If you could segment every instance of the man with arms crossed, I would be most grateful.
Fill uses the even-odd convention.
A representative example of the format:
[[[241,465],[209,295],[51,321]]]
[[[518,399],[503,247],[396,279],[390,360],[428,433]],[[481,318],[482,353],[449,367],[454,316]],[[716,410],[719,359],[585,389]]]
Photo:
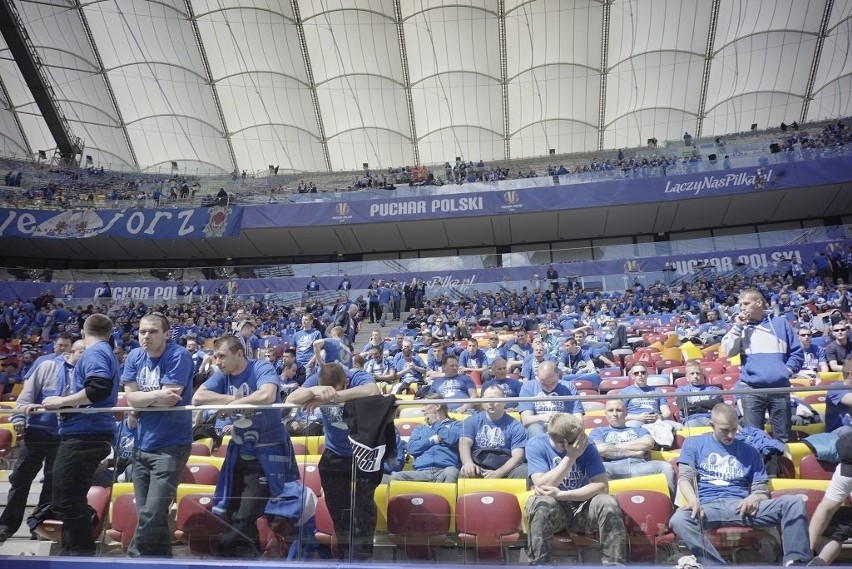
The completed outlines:
[[[133,458],[133,482],[139,522],[127,553],[132,557],[150,556],[171,557],[172,551],[168,519],[170,505],[174,500],[181,475],[191,451],[192,437],[192,411],[164,412],[139,411]],[[141,346],[131,351],[126,360],[122,376],[128,404],[135,409],[182,406],[190,405],[192,394],[193,363],[189,352],[170,339],[168,319],[158,313],[152,313],[141,318],[138,334]]]

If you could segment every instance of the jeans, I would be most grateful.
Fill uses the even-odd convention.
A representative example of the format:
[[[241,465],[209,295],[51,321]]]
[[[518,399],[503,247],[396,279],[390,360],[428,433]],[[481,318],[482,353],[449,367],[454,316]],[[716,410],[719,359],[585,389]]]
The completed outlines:
[[[790,405],[789,395],[785,393],[765,394],[757,392],[753,394],[745,394],[741,396],[744,426],[749,426],[764,430],[765,420],[765,413],[769,411],[769,419],[773,432],[773,437],[784,443],[788,442],[792,424],[792,413]],[[751,387],[746,385],[745,390]]]
[[[368,561],[372,558],[374,537],[377,515],[374,499],[375,490],[381,481],[382,471],[371,473],[361,471],[355,468],[352,457],[341,457],[327,450],[323,454],[318,465],[325,500],[332,519],[339,547],[340,558],[345,561]],[[353,469],[355,479],[353,488]]]
[[[231,488],[232,496],[228,504],[227,514],[228,528],[223,534],[215,548],[215,556],[222,557],[259,558],[260,554],[259,532],[256,525],[257,519],[263,515],[269,496],[269,489],[265,473],[259,461],[238,458],[234,470]]]
[[[419,481],[447,483],[456,483],[459,476],[459,469],[455,467],[448,467],[444,468],[438,467],[429,467],[415,470],[406,470],[395,472],[391,475],[391,480]]]
[[[673,498],[676,493],[674,468],[670,463],[660,460],[647,460],[640,459],[628,458],[617,460],[604,462],[604,466],[608,476],[612,479],[622,479],[654,474],[661,474],[665,475],[670,494]]]
[[[722,527],[757,527],[777,526],[782,536],[783,558],[784,563],[794,561],[804,564],[812,558],[808,535],[808,522],[803,500],[797,496],[784,496],[759,502],[757,514],[752,517],[740,517],[735,510],[742,500],[738,498],[719,499],[708,503],[701,503],[704,514],[702,519],[693,519],[691,510],[677,510],[671,519],[670,527],[702,565],[723,565],[725,561],[714,546],[706,539],[704,534],[707,530]]]
[[[5,526],[10,537],[20,528],[26,508],[28,495],[33,481],[44,464],[44,480],[36,509],[52,502],[52,486],[54,461],[59,443],[59,437],[43,429],[33,428],[26,428],[24,438],[14,468],[9,478],[10,485],[5,509],[0,517],[0,526]]]
[[[381,315],[380,320],[380,324],[384,325],[388,316],[389,311],[390,312],[388,303],[379,303],[379,311]]]
[[[152,452],[146,452],[139,449],[134,450],[133,469],[133,480],[138,518],[138,524],[127,554],[132,557],[150,556],[165,557],[172,557],[171,534],[169,527],[169,509],[176,496],[177,487],[191,450],[191,445],[182,445],[158,449]]]
[[[92,521],[88,511],[87,494],[93,480],[95,472],[101,461],[109,455],[112,447],[113,432],[64,436],[58,446],[54,463],[52,488],[53,512],[57,519],[63,522],[62,529],[60,555],[71,556],[93,556],[97,551],[92,529]]]

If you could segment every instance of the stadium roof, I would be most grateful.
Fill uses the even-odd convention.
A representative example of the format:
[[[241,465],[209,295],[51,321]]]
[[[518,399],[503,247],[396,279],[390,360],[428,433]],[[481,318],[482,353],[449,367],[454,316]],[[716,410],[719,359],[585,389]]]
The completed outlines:
[[[12,3],[73,134],[85,142],[85,153],[107,168],[168,171],[173,160],[185,171],[263,170],[277,164],[282,172],[342,170],[439,163],[456,158],[491,161],[523,157],[643,145],[648,138],[679,139],[686,130],[695,136],[724,134],[788,123],[851,115],[849,43],[852,39],[852,0],[535,0],[4,0]],[[57,146],[5,41],[0,37],[0,152],[7,156],[31,154]]]

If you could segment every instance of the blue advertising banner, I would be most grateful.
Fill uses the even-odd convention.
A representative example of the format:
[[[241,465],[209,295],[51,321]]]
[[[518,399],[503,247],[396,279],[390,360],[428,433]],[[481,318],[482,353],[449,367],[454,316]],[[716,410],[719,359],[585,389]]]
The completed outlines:
[[[826,251],[827,243],[811,243],[772,248],[757,248],[723,252],[676,256],[663,256],[629,259],[553,263],[561,278],[588,277],[625,274],[631,277],[646,273],[661,275],[669,261],[672,275],[683,277],[711,267],[718,275],[744,268],[762,272],[786,271],[794,259],[808,269],[816,253]],[[413,279],[423,279],[428,286],[451,287],[461,291],[473,291],[478,284],[533,280],[534,275],[544,276],[547,267],[543,265],[421,272],[351,275],[352,288],[358,290],[365,289],[373,278],[409,282]],[[75,283],[49,283],[3,282],[0,286],[0,300],[32,299],[50,289],[55,298],[95,299],[102,291],[102,283],[87,282]],[[290,278],[243,279],[228,281],[205,280],[199,282],[205,294],[224,293],[263,296],[267,290],[283,293],[298,293],[304,291],[309,278]],[[140,281],[111,283],[112,299],[149,301],[178,299],[178,282]],[[336,290],[340,280],[339,276],[318,277],[321,290]]]
[[[238,236],[241,230],[286,227],[307,227],[487,216],[662,202],[749,193],[757,193],[852,181],[852,156],[840,156],[806,161],[774,164],[761,169],[762,180],[757,184],[757,167],[669,176],[630,178],[589,183],[567,183],[538,187],[472,192],[465,192],[465,185],[422,188],[428,195],[397,197],[392,193],[385,199],[359,199],[356,195],[345,201],[325,201],[239,206],[217,206],[191,209],[154,209],[132,208],[121,210],[80,209],[63,211],[0,209],[0,237],[31,238],[86,238],[104,234],[116,237],[144,239],[209,238]]]
[[[145,239],[210,238],[235,236],[239,234],[244,207],[214,205],[208,208],[168,209],[135,208],[122,210],[82,209],[61,211],[49,210],[18,210],[8,209],[0,211],[0,237],[69,239],[87,238],[105,234],[115,237]]]
[[[548,186],[475,193],[460,193],[457,186],[435,187],[429,196],[336,202],[320,202],[270,205],[247,208],[243,220],[243,229],[373,223],[499,215],[568,209],[575,209],[673,201],[797,188],[850,181],[852,177],[852,157],[843,156],[818,160],[777,164],[762,169],[762,184],[756,184],[757,168],[750,168],[651,178],[626,178],[622,180]]]

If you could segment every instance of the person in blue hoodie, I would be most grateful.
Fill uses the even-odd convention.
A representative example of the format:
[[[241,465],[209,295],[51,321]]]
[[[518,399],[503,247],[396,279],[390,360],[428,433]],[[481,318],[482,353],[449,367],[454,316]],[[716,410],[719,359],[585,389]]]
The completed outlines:
[[[744,425],[764,429],[764,415],[768,410],[774,437],[785,443],[789,440],[792,423],[792,418],[788,393],[765,394],[757,390],[765,388],[790,387],[790,378],[800,370],[804,362],[803,348],[795,332],[785,318],[775,316],[766,311],[766,300],[757,289],[745,289],[739,294],[739,312],[735,315],[733,327],[722,339],[720,353],[726,357],[741,356],[740,380],[745,388],[755,390],[754,394],[742,395],[743,417]]]

